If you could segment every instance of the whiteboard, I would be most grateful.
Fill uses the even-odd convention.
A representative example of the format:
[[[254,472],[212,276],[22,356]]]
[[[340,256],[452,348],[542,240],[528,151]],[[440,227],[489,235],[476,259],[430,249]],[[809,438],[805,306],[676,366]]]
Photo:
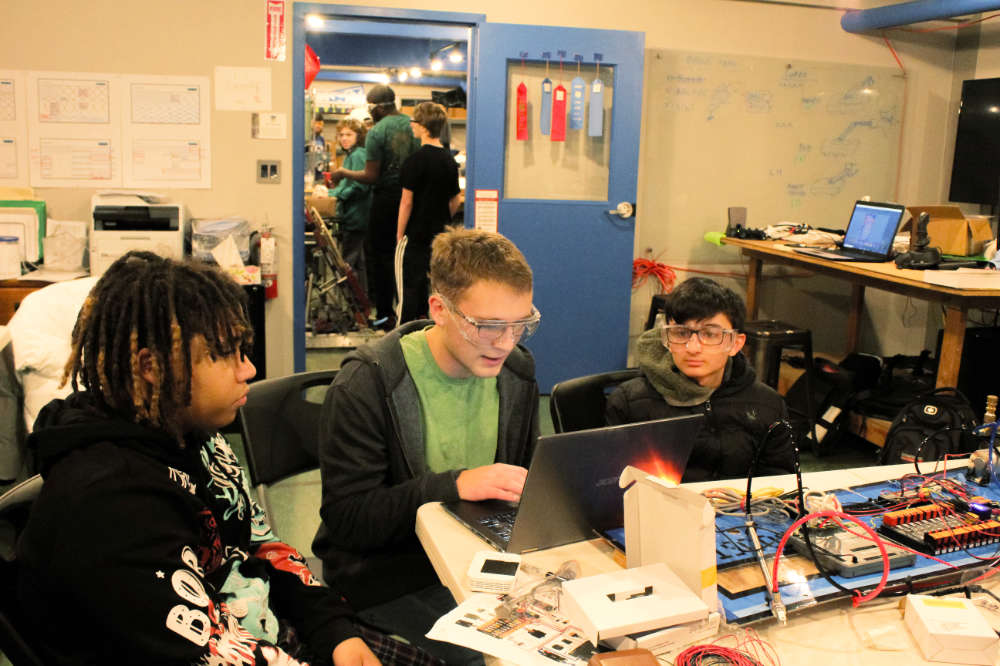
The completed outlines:
[[[854,202],[866,195],[877,201],[890,201],[895,190],[905,82],[898,69],[762,57],[660,50],[649,51],[646,124],[644,135],[645,194],[640,204],[640,243],[654,248],[661,258],[708,264],[739,261],[737,253],[722,253],[702,240],[707,231],[725,231],[729,206],[747,206],[747,225],[758,229],[782,221],[844,229]]]

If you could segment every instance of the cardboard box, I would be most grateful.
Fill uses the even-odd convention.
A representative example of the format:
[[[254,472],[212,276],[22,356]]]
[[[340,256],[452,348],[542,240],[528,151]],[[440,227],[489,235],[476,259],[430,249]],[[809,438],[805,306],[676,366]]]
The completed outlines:
[[[326,218],[334,216],[336,211],[336,199],[331,197],[324,197],[306,196],[305,203],[308,213],[308,207],[315,207],[322,217]]]
[[[560,609],[573,625],[596,646],[598,641],[699,620],[708,617],[709,608],[696,594],[691,591],[667,565],[659,563],[642,567],[621,570],[563,582]]]
[[[708,500],[701,494],[646,473],[629,465],[621,474],[619,485],[624,489],[624,511],[627,567],[637,567],[657,563],[666,563],[694,594],[698,595],[711,611],[718,607],[716,555],[715,512]]]
[[[926,660],[966,664],[992,665],[996,662],[1000,641],[988,622],[971,600],[957,597],[938,597],[912,594],[907,596],[904,612],[904,622]]]
[[[985,244],[993,238],[991,225],[988,218],[983,216],[966,217],[958,206],[950,205],[933,205],[929,206],[910,206],[906,208],[912,216],[905,228],[909,227],[911,235],[910,250],[914,249],[916,240],[916,223],[921,212],[927,212],[930,217],[928,224],[928,234],[931,246],[940,247],[942,254],[965,256],[977,256],[982,254]]]
[[[702,619],[680,624],[671,627],[602,640],[602,642],[616,650],[646,649],[657,655],[678,651],[697,641],[704,641],[718,634],[721,617],[720,612],[714,611]]]

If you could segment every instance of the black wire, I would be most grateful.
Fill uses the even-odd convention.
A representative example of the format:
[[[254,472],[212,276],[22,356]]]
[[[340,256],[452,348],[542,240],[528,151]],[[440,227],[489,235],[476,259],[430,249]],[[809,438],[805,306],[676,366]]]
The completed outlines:
[[[952,431],[957,431],[961,432],[965,429],[960,426],[945,426],[932,432],[923,438],[914,453],[914,467],[917,474],[923,475],[919,468],[918,463],[919,459],[924,447],[930,440],[935,438],[939,435]],[[945,455],[952,455],[951,446],[951,438],[946,435],[947,449]],[[946,466],[946,462],[943,462],[943,471],[947,471]],[[942,457],[941,461],[944,461],[944,457]]]
[[[845,594],[862,596],[860,591],[849,589],[835,581],[829,571],[824,568],[816,554],[809,533],[809,528],[804,522],[800,527],[809,556],[820,575],[831,585]],[[793,443],[793,462],[796,479],[800,518],[808,514],[805,504],[798,445]],[[786,421],[778,421],[769,428],[768,435],[778,423],[784,424],[790,432],[794,432],[790,424]]]

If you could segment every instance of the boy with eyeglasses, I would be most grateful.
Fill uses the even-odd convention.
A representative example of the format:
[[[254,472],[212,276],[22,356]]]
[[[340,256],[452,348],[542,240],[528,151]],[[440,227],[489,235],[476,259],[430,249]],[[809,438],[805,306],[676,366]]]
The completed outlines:
[[[613,425],[699,413],[706,414],[705,424],[700,432],[683,478],[684,482],[745,477],[749,472],[756,448],[763,444],[755,475],[781,474],[793,471],[793,438],[786,428],[776,428],[770,437],[764,438],[772,423],[788,418],[784,399],[771,388],[757,380],[755,371],[741,352],[747,337],[741,330],[745,319],[745,305],[736,293],[707,278],[690,278],[678,286],[667,300],[662,321],[639,337],[636,352],[642,376],[623,383],[612,392],[607,401],[606,421]]]
[[[432,623],[455,604],[449,592],[441,586],[414,533],[416,512],[421,504],[432,501],[500,499],[518,501],[538,432],[538,390],[531,353],[518,344],[537,329],[541,317],[532,304],[532,272],[520,251],[507,238],[495,233],[459,228],[443,232],[433,240],[430,265],[431,294],[428,300],[430,319],[411,322],[348,355],[327,394],[319,444],[323,488],[322,521],[312,548],[324,561],[324,576],[347,596],[362,618],[390,633],[397,633],[451,663],[475,663],[466,650],[423,638]]]

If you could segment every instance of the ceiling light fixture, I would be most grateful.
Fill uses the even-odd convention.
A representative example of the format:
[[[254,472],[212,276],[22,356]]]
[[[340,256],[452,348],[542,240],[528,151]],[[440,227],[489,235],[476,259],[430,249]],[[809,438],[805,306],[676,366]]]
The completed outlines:
[[[465,58],[463,50],[464,48],[464,42],[451,42],[433,51],[429,54],[431,71],[440,71],[443,67],[443,63],[442,58],[446,56],[449,62],[453,64],[457,64],[463,62]]]

